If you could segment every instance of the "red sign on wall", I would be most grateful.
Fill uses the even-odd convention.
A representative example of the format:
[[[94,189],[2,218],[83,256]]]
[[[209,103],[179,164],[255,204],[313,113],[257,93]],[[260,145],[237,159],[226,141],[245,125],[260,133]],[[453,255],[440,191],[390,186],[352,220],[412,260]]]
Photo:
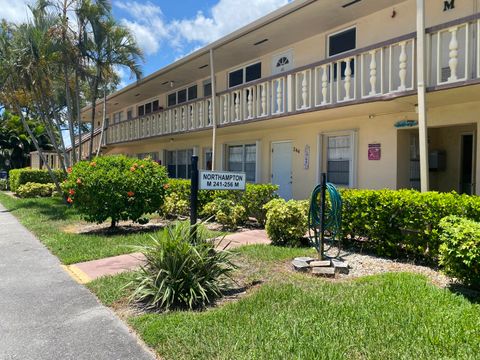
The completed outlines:
[[[380,160],[381,158],[381,144],[369,144],[368,147],[368,160]]]

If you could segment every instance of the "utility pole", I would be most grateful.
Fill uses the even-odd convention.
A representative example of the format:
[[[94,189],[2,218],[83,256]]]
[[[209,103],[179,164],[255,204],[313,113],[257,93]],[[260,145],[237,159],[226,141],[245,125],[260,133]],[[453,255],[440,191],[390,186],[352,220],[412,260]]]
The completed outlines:
[[[213,126],[212,135],[212,169],[210,170],[215,170],[216,158],[216,131],[217,127],[216,114],[216,86],[215,73],[214,58],[213,47],[210,50],[210,59],[211,81],[211,106],[212,128]]]

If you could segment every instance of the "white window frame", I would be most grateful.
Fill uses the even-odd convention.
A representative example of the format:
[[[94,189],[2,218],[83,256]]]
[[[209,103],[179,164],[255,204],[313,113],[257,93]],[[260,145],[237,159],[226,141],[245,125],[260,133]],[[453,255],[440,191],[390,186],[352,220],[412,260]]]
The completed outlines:
[[[202,156],[203,156],[202,167],[205,170],[213,170],[211,169],[207,169],[207,154],[209,153],[213,154],[212,148],[210,147],[205,147],[204,149],[203,147]],[[213,167],[213,161],[212,163],[212,169]]]
[[[232,147],[242,146],[243,148],[242,168],[242,172],[246,172],[245,169],[245,146],[255,146],[255,179],[253,183],[259,183],[259,141],[245,141],[243,142],[236,142],[224,144],[224,149],[223,168],[227,171],[231,171],[229,168],[229,148]]]
[[[246,82],[246,68],[253,65],[260,63],[262,68],[262,73],[263,71],[263,64],[261,58],[257,60],[240,66],[238,66],[227,71],[227,79],[226,77],[227,84],[229,89],[232,88],[238,87],[252,82],[258,80],[262,78],[262,76],[258,79],[253,80],[248,82]],[[243,70],[243,80],[242,84],[237,85],[233,86],[230,86],[229,80],[230,78],[230,74],[239,70]]]
[[[173,107],[175,106],[184,104],[189,102],[193,100],[199,99],[199,87],[197,82],[193,82],[188,85],[177,89],[166,94],[166,101],[167,107]],[[197,95],[195,99],[189,99],[188,93],[188,89],[193,86],[197,86]],[[186,90],[186,92],[187,100],[179,105],[178,101],[178,92],[183,91],[181,90]],[[176,94],[176,101],[175,105],[169,105],[169,103],[168,99],[171,94]],[[203,82],[202,84],[202,92],[203,90]]]
[[[316,178],[318,184],[320,181],[322,172],[327,172],[328,152],[328,137],[345,136],[350,136],[351,152],[351,160],[349,170],[349,183],[347,188],[353,188],[357,187],[358,167],[358,129],[350,129],[341,131],[327,132],[318,134],[317,141],[317,174]]]
[[[329,58],[338,56],[349,52],[357,49],[358,47],[358,28],[356,24],[353,25],[348,27],[347,27],[333,33],[327,35],[326,52],[326,57]],[[355,29],[355,48],[334,55],[330,55],[330,38],[334,36],[353,29]]]
[[[175,178],[179,179],[183,179],[178,177],[178,165],[179,167],[178,160],[178,152],[183,151],[187,151],[187,176],[185,179],[190,179],[188,172],[189,159],[188,158],[188,151],[192,151],[192,155],[193,154],[195,153],[195,149],[196,148],[193,147],[189,148],[184,148],[168,150],[164,150],[164,154],[163,157],[164,161],[164,165],[166,168],[168,173],[168,168],[169,164],[167,163],[168,157],[168,152],[174,152],[176,153],[175,157],[176,161],[175,166]]]
[[[272,75],[276,75],[284,73],[294,68],[294,53],[293,48],[291,48],[284,51],[277,53],[272,56],[272,66],[271,73]],[[290,68],[286,70],[279,72],[275,72],[276,68],[276,64],[282,57],[286,57],[289,59],[290,63]]]

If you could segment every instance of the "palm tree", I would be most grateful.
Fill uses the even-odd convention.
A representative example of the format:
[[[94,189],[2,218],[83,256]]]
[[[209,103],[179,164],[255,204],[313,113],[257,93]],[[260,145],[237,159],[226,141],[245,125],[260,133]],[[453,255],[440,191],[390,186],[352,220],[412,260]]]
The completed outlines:
[[[138,61],[144,58],[142,53],[128,29],[117,24],[111,16],[104,17],[100,12],[91,11],[87,15],[92,32],[91,42],[87,49],[87,55],[94,68],[94,73],[90,76],[91,98],[91,111],[90,132],[89,157],[91,160],[93,153],[93,139],[95,124],[96,101],[99,97],[100,89],[106,87],[109,82],[116,77],[115,68],[119,66],[128,68],[138,81],[142,74]],[[101,125],[103,130],[104,124]]]

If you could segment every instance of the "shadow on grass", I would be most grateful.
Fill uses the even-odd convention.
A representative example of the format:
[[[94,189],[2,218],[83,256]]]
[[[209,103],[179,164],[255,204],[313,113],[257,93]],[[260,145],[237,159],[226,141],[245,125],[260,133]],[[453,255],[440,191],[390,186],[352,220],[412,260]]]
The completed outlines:
[[[159,224],[139,225],[134,224],[130,225],[119,226],[112,228],[108,226],[104,226],[83,231],[78,232],[77,235],[90,236],[100,236],[109,237],[125,235],[132,235],[153,234],[164,229],[167,226],[164,224]]]
[[[10,207],[9,211],[13,212],[25,210],[31,210],[32,212],[36,212],[45,217],[49,220],[67,220],[76,217],[75,211],[67,205],[62,202],[62,199],[58,198],[49,198],[47,199],[26,199],[21,199],[17,200],[14,206]]]
[[[454,294],[462,296],[470,302],[474,304],[480,304],[480,291],[473,289],[461,284],[457,283],[453,283],[448,286],[447,289]]]

